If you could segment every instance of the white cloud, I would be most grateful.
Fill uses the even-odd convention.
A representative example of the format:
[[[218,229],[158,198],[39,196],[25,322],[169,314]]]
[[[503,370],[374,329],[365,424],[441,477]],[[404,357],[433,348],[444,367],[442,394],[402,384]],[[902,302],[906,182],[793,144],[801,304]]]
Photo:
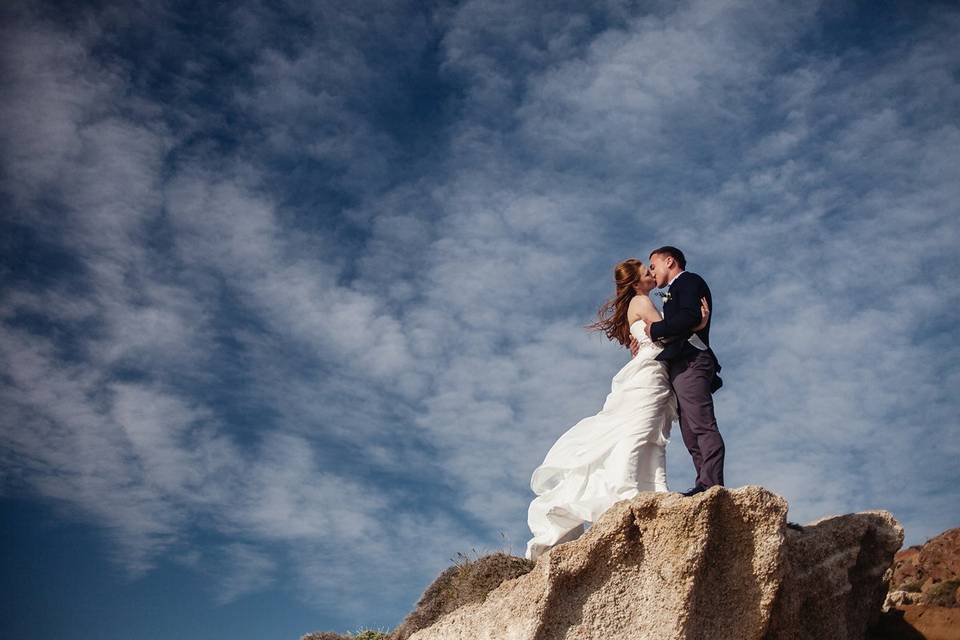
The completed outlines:
[[[205,572],[229,564],[218,595],[222,604],[278,584],[290,573],[311,604],[361,618],[371,601],[411,604],[410,580],[428,581],[455,554],[504,532],[522,549],[530,474],[558,434],[598,408],[627,352],[582,329],[609,292],[612,264],[667,242],[687,248],[692,269],[706,275],[715,293],[714,336],[727,384],[716,398],[731,484],[762,483],[788,497],[797,521],[835,512],[887,507],[904,520],[912,543],[950,526],[949,493],[955,485],[956,343],[950,312],[957,301],[958,129],[950,109],[958,103],[956,14],[945,13],[873,58],[852,49],[823,53],[800,46],[827,16],[814,4],[682,3],[635,16],[613,2],[602,17],[476,1],[407,23],[400,9],[370,27],[353,15],[307,14],[332,25],[326,37],[300,37],[255,51],[238,41],[249,75],[223,101],[246,116],[228,156],[191,138],[225,116],[196,103],[153,103],[90,51],[98,31],[76,36],[28,20],[6,31],[2,138],[6,188],[17,200],[12,220],[76,260],[47,287],[16,280],[0,297],[4,476],[108,526],[125,566],[142,573],[166,557]],[[453,86],[425,157],[412,157],[377,107],[406,95],[403,82],[434,35],[440,41],[438,81]],[[269,8],[249,3],[233,14],[247,35],[269,36]],[[677,489],[692,474],[678,432],[668,454],[671,483]],[[177,83],[185,100],[209,71],[201,56]],[[198,550],[197,531],[227,540],[220,551]],[[409,54],[385,61],[371,54],[377,43]],[[373,590],[394,578],[394,591]]]
[[[220,589],[216,596],[218,604],[226,604],[232,602],[245,595],[261,591],[274,582],[277,568],[276,563],[269,554],[250,545],[239,543],[227,545],[223,551],[223,559],[224,571],[219,577]]]

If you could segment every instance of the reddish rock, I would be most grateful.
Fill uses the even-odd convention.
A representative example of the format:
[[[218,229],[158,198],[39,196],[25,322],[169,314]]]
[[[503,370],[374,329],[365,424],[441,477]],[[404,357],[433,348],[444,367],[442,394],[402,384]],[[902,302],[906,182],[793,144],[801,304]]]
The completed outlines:
[[[950,608],[921,605],[909,605],[904,607],[904,621],[922,635],[925,640],[960,640],[960,608]]]
[[[910,605],[925,605],[952,608],[960,606],[960,546],[960,528],[953,528],[935,537],[924,544],[911,547],[896,554],[890,584],[890,592],[887,599],[887,607],[900,607]]]
[[[891,573],[890,588],[885,605],[886,611],[873,637],[880,640],[960,640],[960,528],[953,528],[935,537],[924,544],[911,547],[896,554]]]

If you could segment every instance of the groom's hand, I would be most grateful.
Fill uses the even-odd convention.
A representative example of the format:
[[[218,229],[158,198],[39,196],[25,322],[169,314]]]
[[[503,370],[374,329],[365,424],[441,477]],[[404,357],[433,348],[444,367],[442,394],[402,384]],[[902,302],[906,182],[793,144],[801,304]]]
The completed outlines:
[[[651,324],[644,323],[644,331],[646,335],[652,339],[651,332]]]
[[[636,356],[639,350],[639,344],[636,338],[631,335],[630,348],[631,352],[634,357]]]

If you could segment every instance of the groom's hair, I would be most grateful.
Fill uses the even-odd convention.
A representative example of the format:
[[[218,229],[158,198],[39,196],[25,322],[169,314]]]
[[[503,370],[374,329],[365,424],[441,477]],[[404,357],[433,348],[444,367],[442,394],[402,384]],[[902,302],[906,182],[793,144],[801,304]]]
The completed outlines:
[[[684,270],[686,266],[686,260],[682,251],[675,247],[671,246],[664,246],[654,250],[650,254],[651,257],[656,254],[664,254],[670,256],[675,260],[682,270]]]

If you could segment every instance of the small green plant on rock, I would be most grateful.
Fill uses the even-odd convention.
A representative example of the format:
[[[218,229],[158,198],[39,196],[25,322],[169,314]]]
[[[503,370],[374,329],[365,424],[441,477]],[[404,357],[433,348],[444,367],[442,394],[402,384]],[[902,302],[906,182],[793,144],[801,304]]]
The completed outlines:
[[[900,590],[908,592],[918,593],[922,591],[921,583],[916,581],[908,581],[903,584],[900,588]]]
[[[931,586],[927,593],[927,603],[934,606],[947,607],[957,607],[958,605],[956,597],[958,588],[960,588],[960,580],[948,580]]]
[[[302,636],[300,640],[389,640],[389,635],[382,631],[370,629],[358,629],[356,632],[343,634],[332,632],[315,632]]]

